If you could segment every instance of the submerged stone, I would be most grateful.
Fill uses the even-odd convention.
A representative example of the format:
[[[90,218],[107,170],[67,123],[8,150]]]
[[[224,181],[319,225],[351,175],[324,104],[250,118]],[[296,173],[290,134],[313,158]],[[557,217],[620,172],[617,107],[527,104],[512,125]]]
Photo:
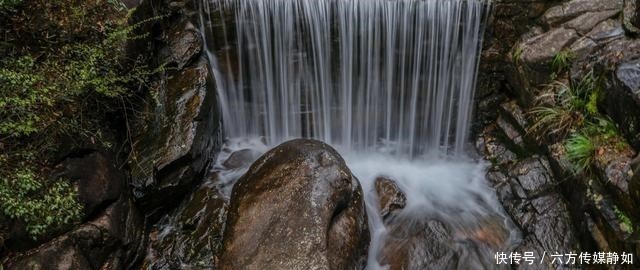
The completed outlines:
[[[406,196],[393,180],[382,176],[375,179],[375,187],[378,198],[379,203],[379,207],[381,216],[385,219],[399,210],[403,209],[406,205]]]

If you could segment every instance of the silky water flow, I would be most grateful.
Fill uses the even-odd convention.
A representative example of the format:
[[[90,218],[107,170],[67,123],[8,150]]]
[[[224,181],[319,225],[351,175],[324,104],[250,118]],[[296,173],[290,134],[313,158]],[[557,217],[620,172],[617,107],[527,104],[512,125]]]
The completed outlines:
[[[213,170],[219,174],[219,185],[229,195],[233,184],[248,168],[228,170],[221,164],[233,151],[248,149],[261,153],[289,139],[304,137],[317,139],[332,145],[342,154],[351,170],[363,186],[372,237],[366,269],[385,269],[380,255],[390,240],[390,232],[380,216],[375,189],[375,178],[384,176],[394,180],[406,195],[407,205],[398,214],[400,225],[417,229],[434,219],[451,231],[445,246],[462,250],[460,259],[471,262],[458,268],[490,268],[496,249],[504,249],[519,238],[505,217],[491,187],[487,186],[484,177],[486,165],[468,156],[468,143],[475,86],[485,21],[491,5],[489,1],[473,0],[204,0],[200,4],[200,23],[221,106],[226,143]],[[488,240],[483,235],[486,224],[493,224],[507,231],[507,239],[492,248],[479,242]]]

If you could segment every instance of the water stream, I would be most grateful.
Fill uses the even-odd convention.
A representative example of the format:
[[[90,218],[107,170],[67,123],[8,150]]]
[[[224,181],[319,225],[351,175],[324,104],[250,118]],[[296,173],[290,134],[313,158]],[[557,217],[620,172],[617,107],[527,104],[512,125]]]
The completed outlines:
[[[372,236],[367,269],[384,269],[378,258],[388,232],[377,210],[377,197],[373,188],[375,178],[382,175],[395,180],[407,196],[407,205],[401,212],[407,222],[419,222],[428,219],[436,218],[455,232],[462,232],[489,218],[502,215],[493,191],[484,181],[485,165],[468,157],[467,146],[484,22],[491,2],[476,0],[242,0],[206,0],[201,3],[200,20],[223,111],[223,122],[228,148],[237,150],[249,148],[261,152],[289,139],[302,137],[315,138],[332,145],[342,154],[364,188]],[[218,165],[221,184],[227,192],[246,167],[229,171]],[[484,250],[481,255],[492,259],[490,250]]]

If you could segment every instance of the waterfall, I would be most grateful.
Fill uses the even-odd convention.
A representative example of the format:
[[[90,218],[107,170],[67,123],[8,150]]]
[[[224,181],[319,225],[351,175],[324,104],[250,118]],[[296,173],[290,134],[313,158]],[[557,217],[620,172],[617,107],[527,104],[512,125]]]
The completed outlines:
[[[337,148],[363,187],[371,237],[367,266],[369,270],[387,269],[378,259],[389,235],[378,209],[375,178],[382,175],[393,179],[407,196],[407,206],[399,213],[408,229],[429,220],[438,220],[453,232],[465,233],[490,220],[505,228],[508,223],[493,190],[485,181],[485,164],[465,157],[465,147],[468,137],[484,24],[491,0],[202,0],[200,8],[201,27],[221,103],[227,150],[214,168],[216,183],[228,197],[235,180],[247,171],[247,167],[229,170],[221,165],[227,154],[240,149],[257,149],[261,151],[291,138],[306,137],[319,139]],[[486,245],[470,246],[449,243],[465,251],[459,261],[470,263],[457,268],[466,269],[471,265],[491,265],[493,250]],[[518,240],[517,231],[511,229],[508,244]]]
[[[483,20],[487,12],[488,2],[480,0],[269,0],[221,0],[203,3],[201,16],[205,39],[216,70],[225,70],[215,74],[222,106],[224,127],[227,137],[263,136],[270,146],[292,138],[303,137],[317,138],[344,150],[359,152],[379,150],[398,155],[413,157],[437,151],[456,155],[461,153],[467,141],[483,30]]]

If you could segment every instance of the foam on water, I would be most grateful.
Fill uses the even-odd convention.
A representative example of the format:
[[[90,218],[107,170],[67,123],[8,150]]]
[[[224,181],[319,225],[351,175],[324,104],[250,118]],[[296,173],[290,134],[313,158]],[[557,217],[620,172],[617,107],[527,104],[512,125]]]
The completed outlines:
[[[340,146],[336,146],[352,172],[359,180],[363,188],[371,235],[371,241],[368,258],[367,269],[371,270],[386,269],[379,261],[379,254],[384,245],[388,231],[384,224],[378,208],[378,200],[375,188],[375,179],[381,176],[394,180],[406,196],[408,204],[396,214],[403,218],[404,225],[410,227],[427,220],[438,220],[453,231],[468,229],[488,217],[504,217],[494,191],[485,181],[485,173],[487,164],[463,157],[452,158],[428,157],[405,159],[387,153],[377,152],[361,153],[342,150]],[[233,138],[226,142],[213,170],[218,175],[215,183],[228,198],[234,183],[247,171],[250,163],[243,167],[234,169],[226,169],[222,164],[233,152],[246,149],[251,149],[261,153],[268,151],[271,147],[266,145],[263,138]],[[517,232],[512,231],[508,242],[515,241],[518,237]],[[504,227],[508,229],[511,225],[506,223],[507,218],[503,218]]]

